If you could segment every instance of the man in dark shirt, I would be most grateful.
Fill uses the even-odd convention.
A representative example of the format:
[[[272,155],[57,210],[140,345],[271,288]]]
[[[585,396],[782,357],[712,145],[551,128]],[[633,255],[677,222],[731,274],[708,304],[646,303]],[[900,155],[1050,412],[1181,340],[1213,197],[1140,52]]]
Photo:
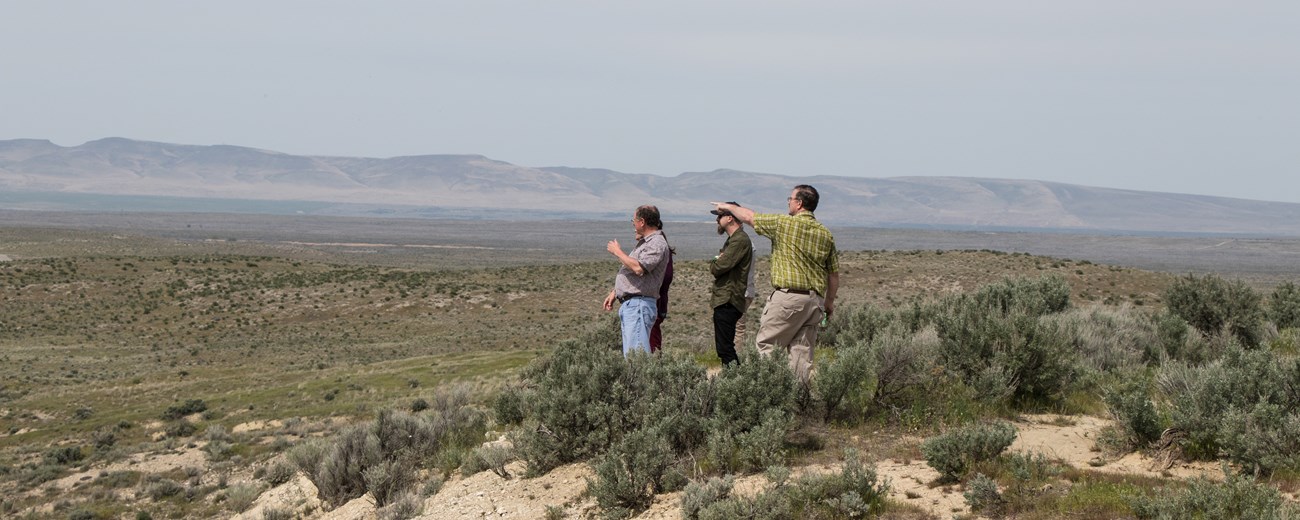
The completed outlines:
[[[743,314],[746,301],[745,295],[751,267],[753,251],[751,240],[740,222],[728,209],[716,209],[711,211],[716,217],[718,233],[728,235],[721,252],[709,263],[710,271],[714,278],[710,303],[713,313],[716,352],[724,366],[738,362],[735,346],[736,324]],[[740,206],[733,202],[728,204]]]

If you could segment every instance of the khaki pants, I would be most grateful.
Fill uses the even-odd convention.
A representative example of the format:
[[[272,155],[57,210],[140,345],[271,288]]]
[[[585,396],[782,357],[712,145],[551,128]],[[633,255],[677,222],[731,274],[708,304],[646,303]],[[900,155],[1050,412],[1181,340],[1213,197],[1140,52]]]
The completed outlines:
[[[813,350],[818,334],[818,324],[823,314],[822,308],[823,300],[817,293],[798,294],[781,291],[775,291],[770,297],[761,317],[757,340],[758,351],[761,355],[770,356],[776,348],[784,348],[789,354],[789,365],[803,385],[807,385],[810,379],[813,365]]]
[[[740,310],[742,314],[736,325],[734,344],[737,349],[741,349],[746,344],[745,340],[746,332],[746,324],[748,313],[748,308],[752,305],[753,298],[745,298],[745,307],[741,308]]]

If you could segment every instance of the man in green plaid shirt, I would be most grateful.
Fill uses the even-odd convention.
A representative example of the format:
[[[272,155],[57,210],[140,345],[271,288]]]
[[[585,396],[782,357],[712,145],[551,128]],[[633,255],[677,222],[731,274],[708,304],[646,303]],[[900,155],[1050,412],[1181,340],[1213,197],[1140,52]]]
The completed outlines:
[[[771,282],[774,288],[761,317],[757,343],[760,354],[769,356],[775,348],[785,348],[790,356],[790,367],[806,386],[812,372],[813,350],[817,338],[819,321],[832,314],[839,281],[838,255],[832,234],[813,215],[820,199],[817,190],[810,185],[798,185],[787,199],[788,214],[756,214],[751,210],[729,203],[715,203],[715,210],[729,212],[744,223],[751,225],[758,234],[767,237],[772,241]]]

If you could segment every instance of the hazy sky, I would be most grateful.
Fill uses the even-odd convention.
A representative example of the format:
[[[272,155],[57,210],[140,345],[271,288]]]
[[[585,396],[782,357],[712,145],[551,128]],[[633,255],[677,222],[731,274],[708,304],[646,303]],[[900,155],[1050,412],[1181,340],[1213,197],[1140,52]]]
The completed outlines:
[[[1037,179],[1098,186],[1300,202],[1300,1],[1103,0],[1073,1],[627,1],[219,1],[14,1],[0,8],[0,139],[45,138],[67,147],[107,136],[190,144],[234,144],[298,154],[384,157],[423,154],[478,154],[520,165],[593,167],[665,175],[725,168],[793,175],[894,176],[965,176]]]

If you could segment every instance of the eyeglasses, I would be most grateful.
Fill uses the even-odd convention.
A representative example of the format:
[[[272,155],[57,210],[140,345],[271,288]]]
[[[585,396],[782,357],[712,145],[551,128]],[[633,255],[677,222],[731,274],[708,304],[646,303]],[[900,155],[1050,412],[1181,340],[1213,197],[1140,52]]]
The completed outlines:
[[[787,197],[787,202],[790,202],[796,200],[796,198],[794,197]]]

